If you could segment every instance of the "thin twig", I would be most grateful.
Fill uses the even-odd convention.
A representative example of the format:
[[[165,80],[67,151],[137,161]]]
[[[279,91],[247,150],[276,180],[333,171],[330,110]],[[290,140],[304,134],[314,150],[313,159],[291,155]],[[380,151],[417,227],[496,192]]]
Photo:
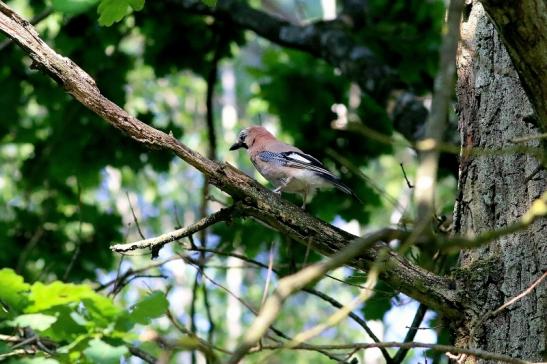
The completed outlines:
[[[40,241],[42,237],[46,231],[43,226],[39,226],[33,234],[29,241],[19,256],[16,268],[17,273],[21,274],[23,270],[28,258],[30,254],[34,248]]]
[[[236,299],[238,301],[256,316],[258,316],[258,312],[248,303],[240,297],[238,296],[229,289],[223,285],[217,282],[210,277],[203,271],[203,277],[205,278],[214,285],[220,288]],[[290,341],[293,339],[287,335],[276,327],[272,325],[268,328],[277,335],[282,338]],[[318,352],[340,363],[340,358],[332,354],[325,350],[319,349]],[[273,341],[280,342],[276,339],[274,337],[270,337]]]
[[[376,191],[376,192],[396,209],[400,210],[400,207],[396,199],[379,186],[374,180],[361,171],[361,169],[339,153],[331,148],[327,148],[326,152],[328,156],[332,157],[338,163],[347,168],[350,172],[358,177],[362,180],[369,186]]]
[[[348,317],[352,318],[358,325],[362,327],[371,339],[375,342],[380,342],[379,338],[377,337],[367,324],[366,321],[351,311],[348,315]],[[311,294],[320,298],[329,303],[333,306],[340,309],[344,306],[339,302],[333,298],[315,289],[311,288],[306,288],[301,291]],[[386,363],[390,363],[392,360],[389,354],[385,348],[380,348],[385,359]]]
[[[207,332],[207,341],[209,342],[213,342],[214,333],[216,326],[216,325],[213,319],[211,307],[209,299],[208,290],[206,285],[202,282],[201,288],[202,286],[204,304],[206,315],[208,319],[209,325]]]
[[[230,289],[219,283],[206,274],[204,269],[196,261],[191,259],[190,257],[179,255],[184,261],[193,266],[198,270],[201,269],[201,273],[203,278],[207,279],[209,282],[223,290],[233,297],[238,301],[257,317],[258,313],[251,305],[231,291]],[[281,338],[291,341],[293,339],[284,333],[273,325],[271,325],[269,329]],[[348,364],[337,356],[333,355],[327,351],[319,349],[318,352],[338,362]],[[274,341],[279,342],[279,340],[274,337],[268,337]],[[256,263],[264,267],[268,267],[262,263],[254,261]],[[209,251],[213,249],[205,249],[201,248],[201,249]],[[243,260],[248,260],[248,258],[241,256],[241,258],[246,258]],[[227,253],[223,255],[232,255]]]
[[[413,341],[421,323],[423,320],[427,311],[427,306],[421,303],[418,307],[411,325],[404,339],[404,342],[411,342]],[[399,348],[399,349],[393,358],[394,363],[399,364],[397,363],[402,363],[406,356],[409,350],[408,348]]]
[[[360,343],[333,345],[320,345],[300,344],[292,349],[309,350],[318,350],[316,349],[333,350],[362,349],[379,348],[381,347],[388,348],[394,347],[411,349],[416,348],[425,348],[446,353],[458,353],[472,355],[482,359],[508,363],[513,364],[535,364],[525,360],[514,358],[504,355],[490,352],[478,349],[466,349],[447,345],[423,343],[419,342],[410,342],[406,343],[396,342],[382,342],[380,343]],[[264,345],[261,350],[277,350],[283,347],[280,345]],[[545,364],[543,363],[535,363],[538,364]]]
[[[125,253],[132,251],[145,249],[158,250],[167,243],[189,236],[220,221],[228,221],[232,216],[233,208],[229,207],[230,208],[224,208],[210,215],[187,227],[183,228],[152,238],[130,243],[113,245],[109,248],[114,252]]]
[[[231,252],[225,252],[213,249],[204,249],[204,251],[219,255],[235,257],[236,258],[264,269],[269,269],[268,265],[239,254]],[[315,289],[305,287],[302,291],[315,296],[329,303],[336,308],[342,308],[343,304],[326,294]],[[362,327],[372,340],[376,342],[381,342],[364,320],[354,313],[350,313],[349,317]],[[389,355],[386,350],[382,348],[382,351],[387,362]],[[272,271],[278,275],[280,274],[276,269],[272,268]],[[356,285],[362,289],[367,289],[362,285]],[[334,277],[335,280],[345,283],[347,283]],[[373,290],[376,294],[380,291],[377,290]],[[196,248],[195,250],[200,250],[200,248]]]
[[[189,329],[192,334],[197,335],[196,326],[196,320],[195,316],[196,310],[197,294],[199,283],[199,278],[201,273],[199,267],[197,268],[195,274],[192,289],[192,295],[189,314],[190,318],[190,325]],[[195,351],[191,351],[190,356],[191,354],[191,364],[195,364],[197,359]]]
[[[499,314],[508,307],[524,297],[532,292],[547,276],[547,271],[538,278],[533,282],[523,291],[517,295],[506,302],[495,310],[487,313],[478,320],[477,321],[470,331],[470,337],[474,338],[476,332],[482,325],[485,321]]]
[[[23,339],[18,336],[16,336],[0,334],[0,341],[9,342],[19,342]]]
[[[494,230],[486,231],[471,239],[460,237],[454,237],[447,240],[442,240],[445,238],[441,235],[438,235],[438,245],[441,250],[451,252],[458,251],[465,249],[477,248],[499,238],[516,232],[525,229],[537,220],[547,214],[547,191],[545,191],[541,197],[533,201],[527,212],[516,222],[502,228]]]
[[[128,279],[133,275],[137,275],[151,269],[158,268],[167,263],[176,260],[181,259],[177,255],[176,257],[172,257],[165,260],[161,262],[151,264],[138,269],[129,269],[122,274],[118,273],[117,277],[98,286],[94,291],[100,291],[119,281],[119,282],[123,282]],[[122,258],[123,260],[123,255]]]
[[[22,355],[26,355],[26,356],[34,354],[38,351],[33,349],[29,349],[25,348],[27,349],[17,349],[6,353],[0,354],[0,361],[2,361],[8,358],[15,356]]]
[[[143,240],[146,239],[142,231],[138,220],[132,205],[130,197],[128,192],[126,190],[126,195],[132,216],[135,224],[137,228],[138,232],[140,236]]]
[[[214,362],[218,362],[218,359],[214,353],[214,350],[221,352],[225,354],[231,354],[231,352],[227,350],[220,347],[214,345],[204,340],[197,335],[194,334],[177,320],[170,310],[167,310],[166,315],[175,328],[180,332],[184,334],[197,341],[199,345],[197,349],[203,352],[205,356],[210,358],[214,358]]]
[[[541,134],[529,135],[527,136],[517,137],[510,140],[513,143],[520,143],[534,140],[538,140],[547,138],[547,133],[543,133]]]
[[[372,290],[376,284],[378,279],[378,269],[375,265],[368,274],[364,287],[356,298],[341,308],[323,322],[307,330],[296,335],[293,340],[285,345],[285,348],[291,348],[308,340],[319,335],[327,329],[336,325],[361,304],[371,297],[373,293]]]
[[[208,150],[207,155],[209,159],[216,160],[217,150],[216,131],[214,123],[214,89],[217,82],[218,64],[221,56],[222,42],[223,35],[220,35],[216,40],[215,51],[207,77],[206,106],[206,117],[208,144]],[[207,286],[201,281],[203,300],[207,318],[209,322],[209,326],[207,332],[207,340],[212,343],[215,326],[210,309]],[[200,218],[206,217],[208,204],[208,198],[210,191],[209,179],[206,175],[203,180],[202,199],[200,209]],[[200,230],[200,239],[202,247],[207,248],[207,229]],[[202,253],[201,260],[203,263],[205,260],[205,253]],[[194,356],[192,356],[192,362],[194,362]]]
[[[285,277],[280,280],[278,286],[274,292],[265,303],[258,316],[245,334],[242,342],[227,362],[233,364],[238,363],[263,335],[271,324],[276,318],[285,300],[295,292],[300,290],[309,284],[319,279],[327,272],[345,263],[349,260],[360,254],[366,249],[379,240],[386,238],[386,235],[391,235],[391,230],[382,230],[364,237],[356,239],[348,246],[344,248],[327,260],[323,262],[313,264],[291,275]]]
[[[141,359],[145,362],[149,364],[153,364],[157,363],[157,358],[143,350],[135,346],[131,345],[129,346],[128,347],[129,351],[132,355],[137,357]]]
[[[125,258],[125,256],[121,256],[118,265],[116,272],[116,277],[114,280],[114,286],[112,290],[109,294],[110,295],[116,295],[117,292],[119,292],[118,287],[118,285],[123,283],[123,281],[124,280],[120,279],[121,275],[121,271],[123,262]]]
[[[250,311],[252,313],[256,316],[258,315],[258,311],[249,303],[242,298],[238,296],[228,288],[213,279],[203,271],[202,273],[204,278],[214,285],[223,290],[229,295],[234,298]],[[289,337],[280,330],[273,326],[269,328],[277,335],[282,338],[289,339]],[[279,340],[273,338],[271,339],[278,342]]]
[[[547,272],[546,272],[541,276],[526,289],[519,294],[508,301],[502,305],[494,311],[492,313],[490,316],[491,317],[498,315],[499,313],[514,303],[527,295],[535,289],[547,276]]]
[[[403,163],[401,161],[400,165],[403,175],[409,189],[410,187],[410,189],[414,188],[414,187],[409,180],[406,173]]]
[[[275,241],[273,241],[270,248],[269,257],[269,261],[267,271],[266,279],[262,297],[260,306],[262,306],[264,303],[268,295],[271,278],[273,269],[274,253],[275,245]]]
[[[346,126],[337,129],[356,133],[379,142],[383,144],[396,146],[413,149],[420,152],[436,151],[448,154],[461,155],[461,147],[458,145],[439,142],[433,143],[425,141],[420,141],[413,143],[393,138],[390,136],[376,131],[359,122],[354,122],[350,121]],[[541,161],[543,153],[542,148],[531,147],[527,146],[510,146],[512,147],[492,148],[470,147],[466,148],[467,155],[478,158],[495,156],[512,155],[519,153],[532,155]]]
[[[70,273],[79,256],[81,250],[82,238],[82,211],[81,190],[81,186],[78,178],[76,178],[77,186],[78,208],[78,217],[79,221],[78,230],[78,240],[75,245],[75,249],[70,261],[63,275],[63,281],[67,281]]]

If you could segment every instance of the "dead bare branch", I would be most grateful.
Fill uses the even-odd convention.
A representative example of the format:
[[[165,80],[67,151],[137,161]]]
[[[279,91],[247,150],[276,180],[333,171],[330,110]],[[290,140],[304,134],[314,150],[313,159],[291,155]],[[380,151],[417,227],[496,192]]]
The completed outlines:
[[[394,347],[411,349],[414,348],[425,348],[446,353],[448,357],[448,353],[456,353],[472,355],[482,359],[513,364],[535,364],[528,361],[482,350],[476,349],[469,349],[459,348],[454,346],[416,342],[400,343],[402,342],[383,342],[379,343],[359,343],[335,345],[319,345],[301,344],[292,349],[308,350],[312,350],[316,351],[317,349],[334,350],[361,349],[363,350],[373,348],[387,348]],[[280,345],[271,345],[267,346],[263,346],[260,350],[278,350],[284,347]],[[545,364],[543,363],[535,363],[536,364]]]
[[[212,214],[187,227],[183,228],[152,238],[130,243],[112,245],[109,249],[119,253],[125,253],[137,250],[141,250],[145,249],[150,250],[153,252],[157,252],[166,244],[173,241],[181,239],[204,229],[218,222],[229,220],[233,214],[233,208],[224,208]]]

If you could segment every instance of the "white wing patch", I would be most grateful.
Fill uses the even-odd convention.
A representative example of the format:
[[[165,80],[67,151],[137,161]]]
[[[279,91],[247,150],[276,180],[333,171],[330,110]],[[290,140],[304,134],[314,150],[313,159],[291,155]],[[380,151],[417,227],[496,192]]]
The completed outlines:
[[[291,153],[287,155],[287,157],[292,159],[295,160],[308,164],[312,164],[312,161],[308,160],[310,159],[307,159],[301,155],[296,153]]]

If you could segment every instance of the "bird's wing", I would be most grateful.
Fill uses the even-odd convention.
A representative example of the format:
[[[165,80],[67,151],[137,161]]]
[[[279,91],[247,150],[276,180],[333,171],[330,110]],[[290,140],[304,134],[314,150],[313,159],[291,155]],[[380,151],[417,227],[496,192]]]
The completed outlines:
[[[325,168],[321,162],[315,158],[307,154],[295,151],[279,152],[261,151],[263,152],[258,153],[258,157],[264,162],[275,163],[283,166],[301,169],[307,169],[318,173],[322,175],[327,175],[332,178],[339,179]]]
[[[312,165],[325,169],[324,165],[317,159],[312,156],[311,155],[300,152],[295,151],[292,151],[288,152],[284,152],[280,153],[283,154],[286,158],[292,162],[299,162],[305,165]]]
[[[339,178],[325,168],[321,162],[315,158],[307,154],[295,151],[281,152],[262,151],[257,155],[263,162],[276,164],[280,166],[311,170],[321,177],[329,181],[337,188],[344,192],[353,196],[362,203],[358,196],[347,186],[341,182]]]

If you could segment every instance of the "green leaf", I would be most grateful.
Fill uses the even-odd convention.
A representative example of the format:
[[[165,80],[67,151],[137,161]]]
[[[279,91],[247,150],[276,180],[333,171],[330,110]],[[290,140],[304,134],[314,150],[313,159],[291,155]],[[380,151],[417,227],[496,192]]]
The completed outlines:
[[[0,341],[0,354],[2,354],[10,352],[11,350],[10,346],[8,345],[4,342]]]
[[[30,290],[30,285],[24,282],[24,278],[16,274],[14,270],[6,268],[0,270],[0,304],[8,306],[7,309],[11,307],[15,309],[22,309],[26,303],[26,292]],[[0,317],[2,317],[6,314],[5,309],[7,308],[0,307]]]
[[[51,325],[51,327],[43,333],[46,337],[47,336],[53,340],[61,342],[65,342],[73,340],[80,335],[84,335],[94,328],[90,325],[84,326],[82,322],[76,322],[73,316],[76,309],[77,304],[70,304],[72,305],[56,306],[55,309],[55,316],[57,317],[57,321]]]
[[[8,322],[8,325],[14,327],[29,327],[34,330],[43,331],[49,328],[53,323],[57,321],[57,317],[39,313],[34,314],[29,314],[21,315],[12,320]]]
[[[16,363],[19,364],[59,364],[59,361],[56,360],[51,358],[37,357],[33,358],[22,358],[17,360]]]
[[[30,313],[42,311],[56,306],[63,305],[74,302],[78,303],[83,302],[92,312],[96,316],[100,316],[110,318],[116,315],[120,310],[115,306],[111,300],[93,291],[91,287],[87,285],[66,284],[62,282],[57,281],[46,285],[40,282],[35,283],[32,287],[29,298],[33,301],[33,304],[27,307],[25,311]]]
[[[30,297],[33,302],[26,310],[28,312],[38,312],[59,305],[64,305],[71,302],[78,302],[85,298],[95,295],[95,294],[89,286],[84,285],[66,284],[60,281],[56,281],[47,285],[40,282],[35,283],[32,287]]]
[[[94,363],[107,364],[117,364],[120,362],[120,358],[128,353],[127,347],[123,346],[113,346],[99,339],[94,339],[89,342],[89,346],[84,350],[84,354],[90,361]]]
[[[367,320],[382,320],[386,312],[390,309],[392,305],[391,301],[396,293],[391,287],[384,282],[379,281],[375,288],[375,294],[371,298],[367,300],[363,308],[363,312]]]
[[[61,354],[68,354],[76,348],[80,347],[84,341],[89,340],[89,336],[87,334],[83,334],[72,338],[72,341],[68,343],[69,344],[57,348],[56,353]]]
[[[127,0],[129,1],[129,5],[134,9],[132,10],[138,11],[142,10],[144,6],[145,2],[144,0]]]
[[[76,15],[80,13],[84,12],[94,5],[99,1],[97,0],[52,0],[52,6],[54,10],[60,12],[64,13],[68,15]]]
[[[99,23],[104,26],[110,26],[115,22],[119,21],[128,14],[132,12],[132,10],[137,11],[141,10],[144,6],[144,0],[102,0],[98,7],[99,17]]]
[[[136,323],[144,324],[148,324],[150,320],[158,317],[162,315],[166,312],[168,306],[168,302],[166,298],[164,293],[159,291],[155,291],[150,295],[146,297],[135,305],[131,311],[129,316],[130,320]]]

